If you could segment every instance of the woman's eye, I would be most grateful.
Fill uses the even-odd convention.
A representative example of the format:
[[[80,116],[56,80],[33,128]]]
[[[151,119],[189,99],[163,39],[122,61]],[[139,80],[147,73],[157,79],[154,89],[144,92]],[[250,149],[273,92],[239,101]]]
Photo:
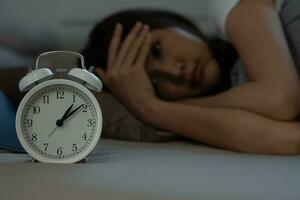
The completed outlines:
[[[158,59],[161,58],[161,46],[160,42],[156,42],[152,45],[151,50],[151,54],[153,57]]]

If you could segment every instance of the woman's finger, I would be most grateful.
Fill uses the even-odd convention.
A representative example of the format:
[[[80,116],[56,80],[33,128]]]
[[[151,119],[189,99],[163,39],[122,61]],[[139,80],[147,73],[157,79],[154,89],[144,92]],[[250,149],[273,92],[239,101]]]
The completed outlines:
[[[134,39],[135,39],[140,30],[142,26],[143,25],[139,22],[137,22],[135,26],[132,30],[126,37],[126,38],[120,48],[120,49],[116,63],[117,63],[118,66],[123,65],[125,56]]]
[[[149,52],[151,44],[152,38],[151,34],[149,33],[148,33],[145,39],[142,47],[137,57],[137,59],[135,65],[137,65],[141,67],[144,67],[145,66],[145,62]]]
[[[117,23],[115,27],[114,33],[112,38],[110,44],[108,52],[108,58],[107,69],[110,70],[112,68],[113,64],[114,63],[118,53],[121,39],[122,31],[122,25],[118,23]]]
[[[148,25],[144,25],[140,34],[133,42],[131,46],[128,51],[129,52],[125,55],[125,59],[124,61],[125,65],[130,66],[132,66],[133,63],[137,57],[137,55],[141,49],[142,45],[143,44],[146,37],[149,31],[149,27]]]

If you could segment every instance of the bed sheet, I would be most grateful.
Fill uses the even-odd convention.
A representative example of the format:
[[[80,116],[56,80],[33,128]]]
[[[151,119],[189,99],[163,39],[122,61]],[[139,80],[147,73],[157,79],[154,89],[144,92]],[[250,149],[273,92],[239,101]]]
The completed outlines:
[[[129,200],[141,199],[145,200],[152,199],[192,200],[211,199],[251,199],[274,200],[279,199],[300,200],[299,188],[300,182],[300,156],[279,156],[244,154],[216,149],[194,143],[180,141],[164,143],[141,143],[102,139],[89,157],[89,162],[85,164],[66,164],[62,165],[54,164],[29,163],[30,157],[25,154],[16,154],[5,151],[0,153],[0,199],[7,200],[20,199],[24,200],[49,199],[70,199],[74,200],[81,199],[96,199]]]

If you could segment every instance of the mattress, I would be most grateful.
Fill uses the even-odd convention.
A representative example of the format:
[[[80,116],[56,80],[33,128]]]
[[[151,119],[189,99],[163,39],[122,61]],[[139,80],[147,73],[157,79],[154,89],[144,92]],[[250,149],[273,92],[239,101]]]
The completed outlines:
[[[179,141],[164,143],[142,143],[122,141],[107,139],[102,139],[88,158],[88,163],[68,164],[53,164],[31,163],[29,155],[12,153],[7,151],[0,151],[0,199],[7,200],[21,199],[25,200],[70,199],[74,200],[81,199],[94,199],[131,200],[170,199],[175,200],[228,199],[283,200],[281,199],[300,200],[300,156],[279,156],[244,154],[216,149],[185,141]]]

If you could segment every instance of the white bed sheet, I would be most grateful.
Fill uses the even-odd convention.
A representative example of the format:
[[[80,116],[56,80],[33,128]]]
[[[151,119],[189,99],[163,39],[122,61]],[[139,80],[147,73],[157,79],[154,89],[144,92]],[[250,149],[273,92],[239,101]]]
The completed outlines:
[[[251,199],[274,200],[278,199],[300,200],[300,156],[275,156],[243,154],[220,150],[192,143],[184,142],[156,143],[139,143],[102,139],[90,156],[88,164],[75,164],[61,165],[53,164],[29,163],[30,156],[22,154],[15,154],[7,152],[0,153],[0,199],[7,200],[20,199],[24,200],[69,199],[75,200],[80,199],[100,199],[125,200],[170,199],[174,200],[179,199],[187,200],[192,199],[198,200],[203,199]]]

